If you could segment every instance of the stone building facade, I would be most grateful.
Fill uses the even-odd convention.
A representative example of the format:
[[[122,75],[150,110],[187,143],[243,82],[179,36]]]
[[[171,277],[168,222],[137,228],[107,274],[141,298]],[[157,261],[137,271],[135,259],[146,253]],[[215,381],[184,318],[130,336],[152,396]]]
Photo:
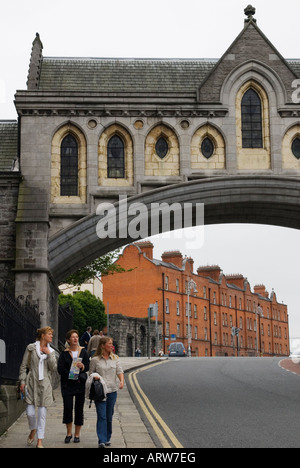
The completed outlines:
[[[110,314],[111,318],[121,310],[123,315],[138,320],[147,318],[147,309],[150,304],[158,302],[158,318],[162,325],[162,345],[166,353],[173,340],[183,342],[188,349],[188,325],[190,325],[192,356],[289,356],[289,327],[287,306],[279,302],[274,291],[269,295],[264,285],[255,285],[253,292],[248,281],[243,275],[224,275],[220,267],[216,265],[200,267],[194,273],[194,262],[192,258],[184,258],[179,251],[165,252],[160,260],[153,258],[153,243],[145,241],[133,244],[125,248],[117,263],[127,271],[103,277],[104,303],[109,302]],[[187,286],[192,279],[197,287],[190,289],[189,300]],[[238,328],[238,341],[232,330]],[[188,324],[188,309],[190,320]]]
[[[136,356],[153,356],[162,349],[162,329],[161,322],[157,322],[157,328],[154,321],[151,320],[149,329],[148,317],[142,318],[134,317],[129,315],[117,314],[115,313],[110,315],[109,324],[109,334],[113,339],[114,346],[117,354],[122,357],[127,356],[131,357]]]
[[[17,140],[18,130],[18,126],[16,122],[12,121],[4,121],[0,123],[0,208],[0,284],[7,280],[14,281],[14,276],[12,270],[14,268],[16,248],[16,226],[15,222],[18,199],[19,185],[21,180],[21,176],[16,163],[18,158]]]
[[[145,203],[192,199],[206,205],[206,223],[254,222],[300,228],[299,196],[300,150],[300,59],[286,60],[258,27],[254,14],[255,10],[250,6],[245,9],[246,18],[240,34],[219,59],[115,59],[46,57],[39,33],[33,41],[26,88],[15,93],[16,121],[0,121],[0,281],[13,281],[16,296],[27,297],[39,305],[41,324],[58,328],[57,305],[58,287],[71,272],[119,246],[128,244],[132,239],[100,240],[96,234],[96,209],[103,202],[117,203],[120,195]],[[279,340],[279,323],[277,336],[273,338],[270,354],[285,353],[285,346]],[[264,301],[273,305],[275,295]],[[198,354],[205,353],[205,342]],[[265,339],[267,355],[270,341]],[[212,292],[216,285],[210,282]]]

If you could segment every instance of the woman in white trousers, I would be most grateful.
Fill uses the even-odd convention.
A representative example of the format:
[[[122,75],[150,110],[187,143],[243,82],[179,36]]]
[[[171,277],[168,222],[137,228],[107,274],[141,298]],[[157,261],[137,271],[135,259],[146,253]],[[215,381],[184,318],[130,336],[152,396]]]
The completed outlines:
[[[27,346],[20,369],[20,373],[19,377],[20,383],[20,390],[24,395],[25,401],[27,405],[26,411],[29,425],[30,433],[27,440],[28,445],[31,445],[37,434],[37,448],[43,448],[43,441],[45,434],[45,429],[47,409],[53,402],[53,393],[51,377],[53,372],[57,369],[56,359],[54,350],[50,347],[53,337],[53,329],[50,327],[45,327],[37,330],[38,335],[36,342]],[[38,406],[38,416],[37,421],[35,411]]]

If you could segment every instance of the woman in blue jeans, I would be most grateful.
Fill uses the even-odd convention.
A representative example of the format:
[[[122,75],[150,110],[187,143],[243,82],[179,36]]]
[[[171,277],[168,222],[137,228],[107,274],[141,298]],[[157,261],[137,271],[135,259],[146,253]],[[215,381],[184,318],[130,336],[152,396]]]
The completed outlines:
[[[99,448],[112,445],[110,441],[112,433],[112,422],[115,404],[117,399],[117,389],[123,389],[124,385],[124,375],[119,358],[113,352],[113,340],[109,337],[102,337],[99,342],[99,344],[93,359],[90,361],[89,374],[96,373],[100,375],[105,381],[107,388],[107,396],[105,401],[99,402],[95,402],[97,414],[97,431]],[[117,377],[119,380],[119,385],[117,385]],[[94,377],[94,379],[99,379],[99,377]]]

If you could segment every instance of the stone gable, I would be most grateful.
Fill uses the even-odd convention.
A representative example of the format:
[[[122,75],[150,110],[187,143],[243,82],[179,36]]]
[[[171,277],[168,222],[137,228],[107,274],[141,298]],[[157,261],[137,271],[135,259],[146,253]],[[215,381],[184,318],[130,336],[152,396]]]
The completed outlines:
[[[255,23],[251,21],[246,25],[244,29],[218,62],[206,78],[200,88],[199,97],[199,102],[219,102],[222,85],[227,77],[232,71],[248,61],[252,61],[260,63],[277,74],[283,82],[288,98],[288,102],[291,102],[291,98],[293,90],[292,83],[297,77],[297,64],[295,60],[296,71],[292,67],[294,63],[289,64],[281,55],[265,36]]]

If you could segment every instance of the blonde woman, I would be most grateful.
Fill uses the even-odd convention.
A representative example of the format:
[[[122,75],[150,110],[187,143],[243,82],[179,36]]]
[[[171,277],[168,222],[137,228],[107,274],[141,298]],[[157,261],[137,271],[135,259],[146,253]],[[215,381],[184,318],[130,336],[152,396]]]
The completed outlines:
[[[104,380],[107,387],[107,391],[106,400],[101,402],[95,400],[95,404],[97,413],[97,425],[98,447],[103,448],[112,445],[110,441],[112,433],[112,422],[117,396],[118,385],[117,384],[117,377],[119,380],[119,389],[123,389],[124,385],[124,375],[119,358],[113,352],[113,340],[109,337],[102,337],[100,341],[94,357],[90,363],[89,374],[98,373]],[[97,376],[93,379],[100,380]]]
[[[37,432],[37,448],[43,448],[43,441],[45,433],[45,429],[47,409],[53,402],[53,392],[51,378],[52,373],[56,371],[57,365],[54,349],[50,347],[53,337],[53,329],[50,327],[45,327],[37,330],[37,341],[27,346],[20,369],[20,373],[19,377],[20,383],[20,391],[24,394],[27,405],[26,411],[29,425],[30,433],[27,440],[28,445],[32,444]],[[35,411],[38,406],[38,416],[37,421]]]

